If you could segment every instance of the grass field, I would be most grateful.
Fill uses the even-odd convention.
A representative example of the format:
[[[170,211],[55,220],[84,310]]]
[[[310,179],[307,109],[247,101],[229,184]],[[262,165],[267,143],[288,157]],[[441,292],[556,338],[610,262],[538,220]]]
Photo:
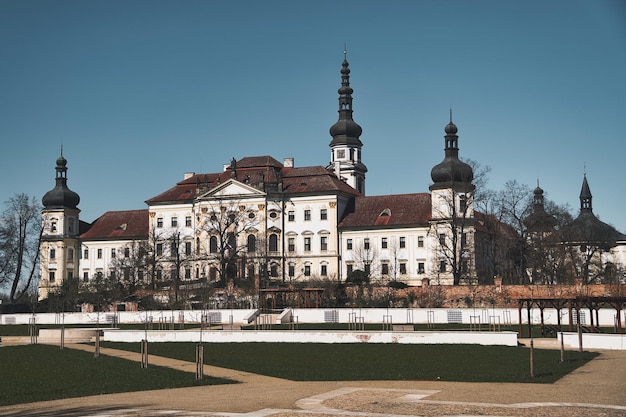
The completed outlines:
[[[528,382],[551,383],[597,356],[598,353],[566,351],[565,363],[560,363],[560,351],[535,349],[535,378],[530,378],[529,349],[516,347],[465,345],[413,345],[391,344],[303,344],[281,343],[215,343],[204,345],[204,364],[234,369],[292,380],[311,381],[338,380],[433,380],[479,382]],[[195,361],[195,343],[150,343],[149,354],[174,358],[191,362]],[[103,347],[140,351],[140,343],[102,343]]]
[[[172,369],[152,366],[142,370],[139,363],[113,357],[101,356],[96,360],[90,352],[68,349],[60,350],[58,346],[42,345],[26,345],[0,347],[0,405],[6,405],[48,400],[101,394],[193,386],[230,383],[235,382],[223,379],[207,377],[201,381],[196,381],[193,374]]]

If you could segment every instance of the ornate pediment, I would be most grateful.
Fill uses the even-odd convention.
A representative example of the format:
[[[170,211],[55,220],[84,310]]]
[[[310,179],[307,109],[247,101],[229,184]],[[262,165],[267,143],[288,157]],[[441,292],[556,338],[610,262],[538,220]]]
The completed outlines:
[[[197,197],[198,200],[224,199],[226,198],[241,199],[261,197],[265,197],[265,193],[251,186],[238,181],[234,179],[230,179],[225,182],[215,187],[209,191]]]

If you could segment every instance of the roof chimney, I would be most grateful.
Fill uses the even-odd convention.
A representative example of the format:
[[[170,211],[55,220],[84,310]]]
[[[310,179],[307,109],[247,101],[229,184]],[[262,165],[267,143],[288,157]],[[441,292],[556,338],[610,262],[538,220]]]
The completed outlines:
[[[294,158],[292,157],[288,157],[290,158],[284,158],[284,161],[283,166],[286,167],[293,168],[294,166]]]
[[[185,172],[184,175],[184,180],[185,180],[189,178],[194,176],[195,174],[195,172]]]

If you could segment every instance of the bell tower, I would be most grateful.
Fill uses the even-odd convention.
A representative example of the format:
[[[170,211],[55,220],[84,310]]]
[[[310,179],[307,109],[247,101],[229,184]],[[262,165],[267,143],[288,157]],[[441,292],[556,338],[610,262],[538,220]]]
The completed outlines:
[[[80,201],[79,195],[67,187],[67,161],[64,157],[61,148],[61,154],[56,163],[56,169],[55,187],[46,193],[42,199],[43,208],[42,213],[43,230],[40,249],[41,278],[39,285],[39,299],[46,299],[51,291],[58,289],[65,279],[70,279],[78,277],[80,243],[79,238],[79,212],[78,205]]]
[[[350,86],[350,70],[345,49],[341,72],[341,86],[338,90],[339,96],[339,119],[330,129],[330,135],[333,137],[330,143],[331,153],[331,162],[327,168],[333,170],[337,176],[362,194],[365,194],[365,174],[367,170],[366,166],[361,162],[363,144],[360,139],[362,129],[352,118],[353,111],[352,104],[353,100],[352,96],[353,90]]]

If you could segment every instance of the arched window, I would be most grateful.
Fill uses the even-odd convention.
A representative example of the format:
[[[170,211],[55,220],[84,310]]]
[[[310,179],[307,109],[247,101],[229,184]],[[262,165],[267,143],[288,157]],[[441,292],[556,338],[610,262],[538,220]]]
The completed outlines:
[[[211,236],[210,239],[210,253],[217,253],[218,251],[218,244],[217,237],[215,236]]]
[[[269,251],[273,252],[277,252],[278,250],[278,235],[275,234],[271,234],[269,237]]]
[[[247,240],[247,251],[250,252],[255,252],[256,250],[256,236],[252,234],[249,234]]]

